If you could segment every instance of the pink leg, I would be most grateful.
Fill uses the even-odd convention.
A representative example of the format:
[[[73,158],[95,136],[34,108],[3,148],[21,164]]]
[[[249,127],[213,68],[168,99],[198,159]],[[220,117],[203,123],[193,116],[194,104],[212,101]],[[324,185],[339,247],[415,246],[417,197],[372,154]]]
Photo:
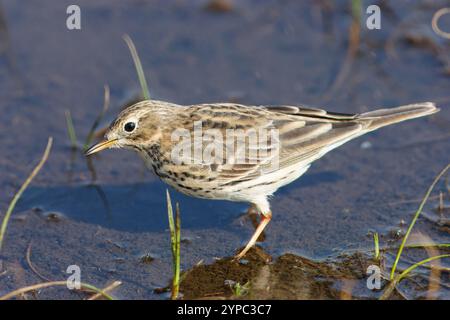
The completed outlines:
[[[270,221],[272,216],[271,212],[261,216],[261,221],[251,238],[244,249],[236,256],[235,257],[236,260],[240,260],[248,251],[251,247],[253,247],[261,234],[267,225]]]

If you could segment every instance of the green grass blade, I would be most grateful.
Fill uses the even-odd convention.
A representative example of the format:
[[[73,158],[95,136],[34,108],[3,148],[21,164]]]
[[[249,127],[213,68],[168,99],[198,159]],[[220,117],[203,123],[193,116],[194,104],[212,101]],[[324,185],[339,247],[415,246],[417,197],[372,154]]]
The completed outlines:
[[[68,132],[69,138],[71,142],[71,146],[73,149],[77,149],[78,147],[78,140],[75,131],[73,122],[70,111],[68,110],[66,110],[65,114],[67,130]]]
[[[88,300],[96,300],[102,296],[109,300],[114,300],[114,298],[110,295],[106,292],[108,292],[115,289],[123,283],[120,281],[114,281],[112,284],[102,289],[98,292],[87,299]],[[90,284],[84,284],[85,286]]]
[[[170,231],[171,245],[173,269],[172,290],[171,295],[171,299],[177,299],[179,291],[180,277],[180,253],[181,231],[181,224],[179,204],[176,202],[176,216],[174,221],[173,209],[170,194],[166,188],[167,205],[169,225]]]
[[[173,214],[173,208],[172,206],[170,194],[168,190],[166,189],[167,204],[168,214],[169,227],[170,231],[171,245],[171,249],[173,258],[175,258],[175,247],[174,245],[176,240],[175,235],[175,226]]]
[[[53,138],[49,136],[48,142],[43,155],[40,161],[36,166],[15,195],[10,203],[4,218],[3,219],[0,231],[0,250],[1,250],[8,223],[11,215],[17,203],[21,196],[33,179],[38,173],[48,158],[53,142]]]
[[[360,0],[351,0],[351,11],[353,19],[354,19],[359,22],[361,21],[362,5],[362,1]]]
[[[444,243],[440,244],[434,243],[427,243],[423,244],[411,244],[405,245],[405,247],[410,248],[450,248],[450,243]]]
[[[94,286],[89,284],[84,283],[80,285],[85,288],[93,291],[103,296],[107,299],[110,300],[114,300],[114,298],[103,290],[104,289],[100,289]]]
[[[176,205],[176,213],[175,226],[176,230],[175,239],[175,245],[174,274],[172,288],[171,299],[177,299],[179,291],[180,279],[180,248],[181,236],[180,238],[181,232],[181,224],[179,204],[177,202]]]
[[[433,256],[416,263],[413,265],[409,267],[401,273],[398,277],[397,283],[401,281],[406,275],[418,267],[431,261],[448,257],[450,257],[450,254],[442,254],[444,255]]]
[[[150,96],[147,83],[145,76],[140,59],[135,46],[131,38],[127,34],[123,34],[123,38],[127,45],[129,49],[133,59],[138,76],[142,92],[144,99],[149,100]]]
[[[374,239],[375,258],[377,260],[379,260],[380,255],[379,240],[379,236],[377,232],[376,231],[373,235]]]
[[[433,256],[418,262],[411,266],[405,270],[399,275],[396,276],[388,285],[379,299],[382,300],[387,300],[392,294],[392,293],[403,278],[405,277],[412,271],[418,267],[427,263],[431,261],[447,257],[450,257],[450,254],[445,254],[443,255]]]
[[[95,120],[89,132],[84,145],[83,147],[84,151],[86,151],[92,142],[96,131],[98,126],[106,113],[109,107],[110,101],[110,90],[108,85],[104,85],[104,102],[103,107],[101,111]]]
[[[391,271],[390,277],[390,281],[394,279],[396,269],[407,240],[419,216],[422,211],[424,206],[428,199],[432,191],[437,183],[440,179],[447,171],[450,167],[449,163],[437,176],[434,180],[433,182],[428,189],[413,218],[411,222],[403,239],[399,249]]]

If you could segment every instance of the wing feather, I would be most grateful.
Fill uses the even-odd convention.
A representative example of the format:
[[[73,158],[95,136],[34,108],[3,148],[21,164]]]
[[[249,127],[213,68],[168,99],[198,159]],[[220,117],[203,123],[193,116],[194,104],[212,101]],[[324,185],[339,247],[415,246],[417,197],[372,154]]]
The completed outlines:
[[[242,134],[250,130],[254,130],[260,139],[259,130],[264,129],[268,130],[275,129],[278,134],[277,139],[267,139],[265,146],[245,144],[243,150],[235,150],[234,155],[226,154],[226,161],[204,166],[202,171],[221,185],[228,185],[248,181],[259,176],[292,166],[299,165],[306,166],[327,152],[361,133],[363,127],[356,119],[357,115],[352,115],[328,112],[324,110],[300,106],[256,107],[231,104],[209,104],[192,106],[186,110],[193,115],[193,119],[202,119],[204,131],[213,128],[221,131],[224,137],[228,134],[227,139],[242,139]],[[237,154],[244,155],[247,162],[243,163],[238,158]],[[235,133],[225,132],[227,128],[242,129],[234,131]],[[277,161],[278,166],[272,166],[273,160]]]

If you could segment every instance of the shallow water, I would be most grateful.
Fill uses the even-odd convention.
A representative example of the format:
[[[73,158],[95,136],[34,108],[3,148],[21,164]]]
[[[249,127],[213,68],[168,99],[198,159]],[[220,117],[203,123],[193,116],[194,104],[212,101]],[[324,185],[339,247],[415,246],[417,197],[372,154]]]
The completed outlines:
[[[322,6],[293,1],[239,1],[230,12],[212,12],[204,9],[205,1],[78,1],[82,11],[82,31],[68,31],[65,26],[67,1],[43,1],[21,5],[14,0],[0,3],[0,86],[2,122],[0,129],[0,185],[3,195],[0,199],[0,213],[4,213],[11,198],[40,156],[50,135],[56,139],[50,159],[21,199],[14,213],[0,257],[5,274],[0,271],[0,293],[41,281],[27,265],[25,254],[31,242],[31,260],[40,273],[51,279],[66,279],[66,266],[74,264],[81,266],[83,281],[103,287],[114,279],[124,282],[114,293],[118,298],[165,299],[152,291],[169,283],[172,270],[164,185],[143,168],[142,161],[133,153],[126,151],[107,151],[93,159],[97,179],[94,184],[84,156],[71,150],[63,113],[70,109],[79,139],[83,140],[102,107],[104,84],[111,87],[111,107],[106,118],[111,119],[140,89],[130,55],[121,37],[124,32],[132,37],[140,54],[152,97],[184,104],[205,102],[234,101],[249,104],[306,104],[325,107],[332,111],[349,113],[422,101],[435,101],[442,109],[439,114],[385,128],[344,145],[315,163],[305,176],[279,191],[272,204],[274,218],[266,231],[266,240],[261,244],[265,255],[272,257],[273,264],[255,263],[247,270],[245,266],[234,266],[235,273],[223,275],[225,280],[258,282],[254,278],[279,283],[277,292],[252,292],[254,298],[342,298],[342,273],[329,274],[334,265],[342,264],[341,254],[353,261],[344,274],[359,274],[349,294],[357,298],[376,298],[379,294],[364,287],[363,268],[355,263],[355,250],[369,260],[373,244],[370,232],[379,231],[382,245],[395,244],[395,235],[405,229],[420,201],[434,177],[450,160],[450,79],[448,69],[450,42],[435,36],[429,25],[432,14],[445,5],[446,1],[394,3],[382,8],[382,30],[372,31],[362,28],[360,48],[344,81],[337,85],[335,80],[345,60],[351,17],[346,0]],[[188,198],[172,190],[172,198],[180,203],[182,219],[182,268],[192,275],[184,285],[187,297],[230,296],[225,283],[194,294],[188,292],[189,285],[209,282],[221,270],[230,270],[228,259],[251,237],[251,220],[241,217],[247,208],[244,204]],[[415,229],[438,242],[450,242],[449,230],[430,219],[420,218]],[[64,298],[76,299],[84,296],[61,289],[49,288],[35,296],[42,299]],[[316,274],[294,272],[300,262],[323,267],[326,286],[321,286]],[[439,298],[449,298],[447,273],[443,275]],[[429,216],[436,217],[437,198],[433,198],[424,209]],[[421,297],[422,293],[405,282],[408,297]],[[201,259],[211,278],[197,272],[195,266]],[[301,283],[314,287],[313,294],[300,291]],[[268,278],[258,276],[261,268],[274,275]],[[423,253],[408,252],[411,260],[423,257]],[[449,199],[442,182],[436,189],[444,191],[446,205]],[[450,30],[448,18],[441,22],[442,29]],[[154,258],[144,263],[141,258],[147,255]],[[286,277],[295,281],[280,280],[278,273]],[[392,253],[386,257],[388,266],[392,261]],[[215,262],[216,257],[224,259],[222,264]]]

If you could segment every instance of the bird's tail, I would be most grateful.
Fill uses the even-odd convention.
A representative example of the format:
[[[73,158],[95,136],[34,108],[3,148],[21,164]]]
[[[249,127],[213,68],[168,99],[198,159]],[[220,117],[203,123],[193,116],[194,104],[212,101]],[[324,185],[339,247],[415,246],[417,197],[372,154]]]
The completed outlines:
[[[381,127],[385,126],[406,120],[412,119],[433,114],[440,110],[434,103],[430,102],[425,102],[423,103],[419,103],[402,106],[386,109],[381,109],[364,113],[358,115],[357,118],[367,124],[367,131],[375,130]]]

